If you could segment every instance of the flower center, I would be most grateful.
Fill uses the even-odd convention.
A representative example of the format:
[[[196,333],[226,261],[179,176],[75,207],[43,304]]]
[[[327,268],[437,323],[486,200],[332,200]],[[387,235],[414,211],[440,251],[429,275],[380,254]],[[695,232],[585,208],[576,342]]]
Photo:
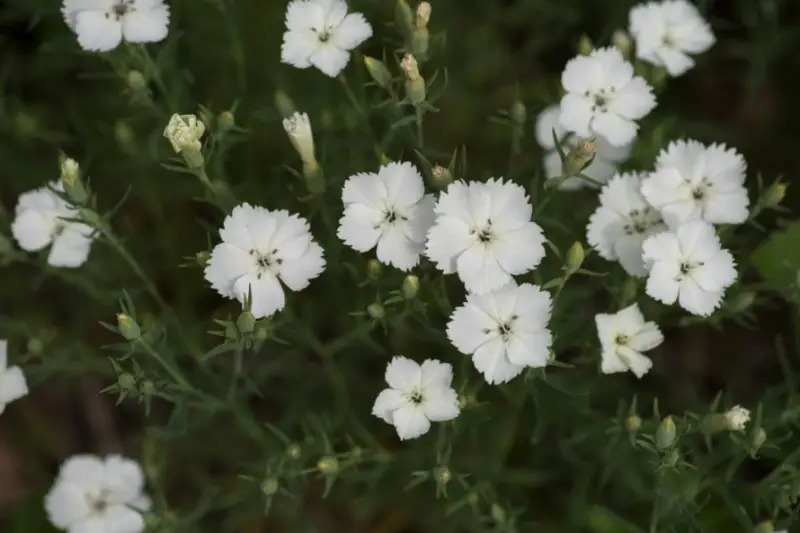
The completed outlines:
[[[477,236],[479,242],[484,244],[488,244],[494,239],[494,235],[492,229],[492,219],[487,219],[486,225],[481,228],[474,228],[470,230],[470,234]]]
[[[408,399],[412,404],[417,405],[421,404],[423,402],[424,398],[421,392],[417,390],[415,390],[408,395]]]
[[[87,494],[86,497],[88,501],[89,507],[93,513],[98,514],[102,514],[108,507],[108,494],[106,490],[102,490],[97,494]]]
[[[117,0],[111,8],[110,13],[106,13],[106,18],[108,19],[112,17],[112,16],[118,21],[128,13],[134,9],[133,6],[135,0]]]
[[[498,323],[497,332],[505,341],[513,334],[513,330],[514,322],[518,319],[518,315],[514,314],[506,322]]]
[[[629,214],[629,222],[624,225],[624,230],[627,235],[642,234],[646,233],[657,221],[657,217],[655,217],[655,211],[648,207],[641,209],[633,209]]]
[[[589,91],[585,91],[585,96],[591,100],[592,102],[591,110],[594,112],[599,110],[601,112],[606,112],[612,96],[616,89],[612,87],[608,89],[602,88],[597,91],[593,93]]]
[[[331,37],[331,28],[327,26],[319,30],[315,30],[318,36],[319,42],[325,43],[329,41]]]
[[[614,339],[614,343],[619,346],[624,346],[628,344],[631,338],[627,335],[622,333],[618,333]]]
[[[680,263],[679,272],[678,276],[676,278],[677,281],[680,281],[691,274],[696,269],[703,266],[704,263],[700,261],[696,262],[692,262],[685,260]]]
[[[268,272],[272,272],[282,264],[282,259],[277,257],[278,249],[274,249],[266,254],[262,254],[255,250],[250,250],[250,255],[256,259],[256,263],[258,267],[257,279],[261,279],[262,275]]]

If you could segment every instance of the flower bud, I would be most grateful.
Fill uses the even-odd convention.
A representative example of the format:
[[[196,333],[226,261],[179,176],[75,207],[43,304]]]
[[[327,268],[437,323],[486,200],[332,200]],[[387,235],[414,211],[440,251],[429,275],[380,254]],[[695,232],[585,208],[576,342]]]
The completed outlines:
[[[752,451],[755,452],[759,450],[767,440],[767,435],[764,429],[759,427],[753,436],[752,441]]]
[[[453,180],[452,174],[448,168],[441,166],[437,164],[433,167],[431,171],[433,179],[433,185],[440,188],[443,188],[450,184]]]
[[[495,503],[492,503],[490,511],[491,516],[494,521],[498,524],[505,524],[507,515],[505,511],[502,507]]]
[[[676,437],[676,426],[671,416],[666,416],[657,428],[655,439],[657,448],[660,450],[664,450],[670,448],[675,443]]]
[[[149,380],[145,380],[141,386],[141,394],[148,397],[154,395],[156,391],[155,384]]]
[[[279,488],[279,484],[278,480],[273,477],[270,477],[264,480],[263,480],[260,486],[262,493],[268,496],[275,494]]]
[[[395,12],[395,17],[398,28],[404,37],[410,36],[414,28],[414,15],[406,0],[397,0]]]
[[[120,148],[125,151],[130,152],[134,150],[135,134],[131,127],[125,122],[120,120],[116,122],[114,132],[115,138]]]
[[[312,194],[317,195],[321,195],[326,190],[326,185],[322,169],[315,160],[312,162],[303,162],[303,175],[307,190]]]
[[[434,469],[434,477],[437,483],[441,486],[446,485],[452,479],[452,475],[450,471],[447,467],[441,466]]]
[[[243,334],[247,334],[252,333],[255,327],[256,320],[252,313],[248,311],[243,311],[239,316],[236,321],[236,325],[239,332]]]
[[[126,79],[128,86],[135,92],[140,92],[144,91],[147,87],[147,81],[144,76],[140,71],[136,70],[130,70],[127,74]]]
[[[631,55],[633,43],[628,33],[624,30],[619,29],[613,32],[612,38],[612,42],[615,47],[619,50],[626,59],[630,59]]]
[[[432,9],[430,3],[425,0],[418,5],[416,13],[415,24],[415,29],[427,28],[430,18]]]
[[[28,340],[26,348],[29,354],[38,355],[42,353],[44,349],[44,343],[39,337],[33,337]]]
[[[136,380],[134,376],[129,373],[125,372],[118,376],[117,383],[120,389],[124,391],[128,391],[133,389],[136,384]]]
[[[405,89],[407,99],[413,104],[417,105],[424,101],[426,97],[426,91],[425,82],[420,74],[416,58],[410,54],[406,54],[401,61],[401,65],[406,77]]]
[[[581,266],[585,258],[585,252],[580,242],[576,241],[567,252],[566,259],[566,265],[567,273],[574,274]]]
[[[284,118],[288,118],[295,114],[296,110],[295,109],[294,103],[290,97],[283,91],[278,90],[274,95],[275,103],[277,109],[280,115]]]
[[[642,425],[642,421],[640,417],[634,414],[631,415],[626,418],[626,427],[629,432],[634,434],[638,432]]]
[[[332,456],[327,456],[322,458],[318,461],[317,466],[318,470],[325,475],[336,475],[339,471],[339,462],[337,458]]]
[[[588,55],[594,50],[594,46],[590,38],[585,34],[583,34],[580,39],[578,49],[580,55]]]
[[[417,295],[419,291],[420,284],[419,279],[416,275],[407,275],[402,284],[402,293],[404,298],[408,300],[414,299]]]
[[[770,521],[766,521],[760,523],[754,528],[753,533],[774,533],[774,524]]]
[[[217,124],[220,131],[224,133],[229,131],[235,127],[235,117],[231,111],[222,111],[217,118]]]
[[[566,156],[564,168],[565,174],[569,176],[573,176],[581,172],[592,160],[596,153],[596,145],[594,139],[581,139],[576,145]]]
[[[679,458],[679,454],[677,450],[673,448],[664,456],[662,464],[667,467],[671,468],[676,466],[678,462]]]
[[[287,447],[286,451],[286,455],[290,458],[294,460],[299,459],[301,455],[301,448],[297,443],[292,443]]]
[[[390,88],[392,76],[385,64],[381,61],[368,56],[364,56],[364,64],[370,76],[375,83],[382,88],[386,89]]]
[[[525,125],[527,118],[527,110],[525,104],[519,100],[515,100],[510,109],[510,116],[514,123],[519,127],[521,127]]]
[[[315,154],[315,148],[313,134],[309,117],[306,113],[300,113],[296,112],[289,117],[283,120],[283,126],[289,137],[290,141],[300,157],[303,163],[310,166],[318,166]]]
[[[771,208],[777,207],[783,200],[785,196],[787,187],[786,183],[775,182],[765,191],[762,200],[764,206]]]
[[[73,203],[74,205],[79,206],[85,204],[88,199],[89,195],[85,187],[80,178],[79,164],[76,161],[62,154],[60,166],[60,178],[67,196]]]
[[[385,308],[379,303],[372,303],[367,308],[367,312],[370,317],[375,320],[382,320],[385,316]]]
[[[168,139],[176,153],[184,153],[185,156],[189,154],[199,154],[202,147],[201,139],[205,132],[205,126],[203,122],[197,119],[195,115],[189,114],[185,115],[173,114],[169,122],[164,131],[164,137]],[[197,164],[197,159],[193,158],[192,163]],[[199,168],[198,166],[189,165],[193,168]]]
[[[200,267],[205,267],[210,259],[210,253],[207,251],[200,251],[195,254],[195,259],[197,263]]]
[[[746,424],[750,419],[750,411],[737,405],[732,408],[724,414],[725,425],[727,430],[734,431],[744,431]]]
[[[412,53],[421,60],[424,60],[427,56],[429,45],[429,31],[426,26],[421,28],[415,28],[412,35],[410,48]]]
[[[117,314],[117,321],[118,331],[122,337],[129,341],[135,341],[141,337],[141,330],[138,324],[129,316],[123,313]]]
[[[382,270],[383,268],[381,263],[374,259],[370,259],[367,264],[367,275],[370,280],[378,280],[381,276]]]

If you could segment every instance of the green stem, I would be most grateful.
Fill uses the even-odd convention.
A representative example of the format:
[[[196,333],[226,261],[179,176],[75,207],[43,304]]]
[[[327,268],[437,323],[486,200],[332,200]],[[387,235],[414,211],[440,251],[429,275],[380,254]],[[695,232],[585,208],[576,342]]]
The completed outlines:
[[[148,354],[171,376],[180,387],[187,391],[193,391],[193,387],[191,385],[182,375],[178,370],[174,368],[151,346],[141,337],[135,342],[143,347]]]
[[[424,112],[420,106],[416,106],[415,109],[416,113],[417,141],[420,148],[424,147],[423,121]]]

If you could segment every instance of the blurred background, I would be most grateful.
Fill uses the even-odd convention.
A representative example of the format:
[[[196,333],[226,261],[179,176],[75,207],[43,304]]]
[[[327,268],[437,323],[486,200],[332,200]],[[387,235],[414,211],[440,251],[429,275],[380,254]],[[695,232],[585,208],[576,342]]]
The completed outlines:
[[[0,5],[0,234],[7,237],[17,195],[57,178],[60,149],[82,162],[103,210],[109,210],[130,190],[124,207],[115,218],[116,228],[191,333],[202,340],[219,299],[204,288],[201,270],[177,267],[208,247],[207,237],[220,221],[209,207],[191,199],[202,192],[194,179],[162,169],[170,148],[161,136],[167,115],[141,101],[141,88],[114,62],[81,52],[60,15],[57,0],[1,0]],[[0,418],[0,530],[4,533],[48,531],[41,515],[41,498],[63,458],[78,452],[139,454],[144,422],[141,406],[99,393],[114,380],[114,372],[99,347],[110,340],[97,321],[113,321],[119,289],[140,286],[135,277],[108,247],[96,245],[91,260],[80,273],[51,271],[34,260],[6,259],[0,270],[0,338],[9,338],[15,351],[47,363],[31,373],[31,398],[11,405]],[[172,0],[171,39],[152,48],[158,67],[144,73],[151,98],[175,111],[194,112],[199,103],[213,116],[229,109],[247,134],[214,169],[243,199],[264,204],[295,195],[284,165],[298,166],[272,101],[276,89],[289,93],[299,109],[308,111],[326,151],[347,153],[356,167],[368,148],[345,145],[356,120],[339,83],[313,71],[298,71],[278,62],[286,1],[280,0]],[[628,0],[434,0],[430,29],[437,40],[430,68],[447,69],[449,83],[435,113],[425,123],[426,143],[447,154],[459,146],[467,147],[470,168],[504,170],[508,164],[509,132],[488,119],[520,98],[529,111],[521,165],[537,165],[540,157],[532,132],[536,114],[559,99],[559,73],[584,34],[597,43],[607,43],[614,30],[627,27]],[[789,185],[786,204],[795,214],[800,206],[800,189],[795,184],[800,168],[799,89],[800,3],[795,0],[707,0],[696,2],[711,23],[719,41],[686,76],[669,81],[649,122],[666,124],[638,155],[645,161],[664,140],[682,135],[734,145],[747,158],[751,179],[759,172],[768,184],[780,175]],[[747,276],[763,276],[784,295],[761,297],[749,324],[726,322],[721,330],[697,325],[668,334],[670,360],[659,372],[658,387],[666,402],[681,406],[725,388],[743,403],[758,401],[766,388],[782,380],[776,338],[795,362],[798,321],[796,312],[800,241],[796,230]],[[414,520],[387,500],[383,510],[364,518],[342,503],[324,503],[312,492],[302,504],[332,531],[403,533]],[[394,0],[350,0],[351,9],[364,12],[377,33],[360,51],[374,57],[390,56],[401,45],[393,28]],[[594,207],[593,192],[583,191],[563,201],[563,209],[588,213]],[[355,88],[368,80],[357,55],[344,74]],[[765,227],[781,228],[787,221],[768,215]],[[266,522],[257,522],[242,531],[268,531]],[[321,317],[322,328],[338,329],[331,318]],[[140,312],[158,314],[143,303]]]

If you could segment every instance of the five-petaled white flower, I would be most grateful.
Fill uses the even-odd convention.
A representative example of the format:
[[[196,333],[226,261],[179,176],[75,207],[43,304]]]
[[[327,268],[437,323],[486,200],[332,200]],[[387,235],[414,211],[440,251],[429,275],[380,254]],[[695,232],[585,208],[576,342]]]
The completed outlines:
[[[26,379],[21,368],[17,366],[8,366],[7,353],[7,340],[0,340],[0,414],[2,414],[8,404],[25,396],[28,394],[28,389]]]
[[[150,510],[151,502],[144,492],[144,477],[141,467],[134,461],[115,455],[102,458],[89,455],[75,455],[63,463],[56,481],[45,498],[45,508],[52,525],[71,533],[140,533],[146,529],[142,513]]]
[[[642,184],[642,193],[648,202],[661,211],[662,216],[668,225],[675,226],[692,219],[702,219],[713,224],[740,224],[747,220],[749,201],[747,191],[744,185],[746,174],[746,162],[738,152],[721,144],[706,146],[695,140],[671,142],[659,155],[656,161],[655,170]]]
[[[460,181],[450,184],[445,192],[441,194],[435,206],[436,220],[428,235],[426,254],[446,275],[456,271],[469,292],[483,294],[499,288],[513,280],[512,276],[524,274],[536,267],[545,255],[544,244],[545,238],[540,227],[531,221],[532,209],[524,190],[520,185],[498,179],[491,179],[485,183]]]
[[[678,227],[676,231],[669,231],[654,235],[646,239],[643,245],[643,257],[649,269],[649,275],[646,286],[646,293],[660,302],[670,305],[678,301],[681,307],[696,315],[709,316],[720,304],[725,290],[736,280],[737,274],[733,257],[728,250],[723,249],[712,225],[702,221],[690,221]]]
[[[304,69],[313,65],[328,76],[335,77],[344,69],[350,59],[350,51],[372,36],[372,29],[361,13],[347,13],[347,3],[343,0],[292,0],[287,7],[286,18],[287,30],[284,34],[282,48],[282,62]]]
[[[376,173],[362,173],[349,177],[343,186],[342,198],[345,208],[337,234],[344,243],[360,252],[366,252],[377,246],[377,259],[383,263],[407,271],[418,264],[420,255],[424,250],[426,235],[434,220],[433,207],[435,200],[432,194],[425,195],[423,178],[411,163],[389,163]]]
[[[602,358],[601,369],[602,373],[607,374],[630,371],[640,378],[648,372],[652,366],[652,360],[641,353],[651,350],[663,342],[663,336],[655,322],[649,322],[645,320],[637,304],[633,304],[614,314],[596,314],[595,319],[602,350]]]
[[[642,277],[648,275],[642,257],[642,244],[647,237],[666,229],[659,213],[647,203],[639,192],[643,175],[636,173],[624,173],[616,176],[604,186],[600,194],[600,205],[590,218],[587,228],[587,241],[604,258],[611,261],[619,261],[626,272],[633,276]]]
[[[627,62],[617,48],[595,49],[589,56],[577,56],[568,62],[562,74],[562,84],[566,92],[561,101],[560,123],[566,130],[585,138],[601,135],[614,146],[622,147],[635,139],[638,129],[637,121],[647,115],[657,105],[652,89],[642,77],[634,75],[633,65]]]
[[[460,411],[457,394],[451,387],[452,375],[452,365],[435,360],[425,360],[421,365],[410,359],[396,355],[387,366],[385,374],[386,383],[390,386],[381,392],[374,403],[372,414],[395,426],[398,435],[401,440],[416,438],[424,434],[429,430],[431,421],[436,422],[448,421],[457,417]]]
[[[743,431],[747,423],[750,419],[750,410],[737,405],[726,411],[723,416],[726,428],[731,431]]]
[[[560,111],[560,106],[555,105],[548,108],[539,114],[536,124],[536,138],[541,148],[545,151],[544,160],[544,170],[547,179],[554,179],[560,177],[563,172],[563,166],[553,139],[553,130],[555,129],[557,137],[561,143],[567,145],[563,147],[565,152],[576,147],[582,139],[564,130],[559,123]],[[599,183],[605,183],[617,172],[617,166],[628,158],[632,147],[632,143],[619,147],[614,146],[601,136],[596,135],[594,140],[596,152],[593,161],[581,172]],[[591,184],[586,181],[576,177],[570,177],[558,186],[563,190],[575,190]]]
[[[214,248],[205,270],[205,277],[222,296],[244,302],[248,294],[252,295],[252,315],[257,318],[268,317],[285,306],[285,297],[281,282],[293,291],[302,290],[323,271],[325,264],[322,248],[313,240],[307,221],[297,215],[290,215],[286,210],[272,211],[245,203],[236,207],[226,218],[220,233],[223,242]]]
[[[664,67],[672,77],[680,76],[693,67],[695,63],[691,56],[705,52],[715,43],[715,37],[710,27],[693,4],[686,0],[665,0],[659,2],[651,1],[634,7],[629,14],[629,29],[636,42],[636,53],[637,57],[655,65]]]
[[[90,226],[70,219],[77,219],[79,215],[77,210],[53,191],[63,192],[63,184],[59,181],[51,183],[49,187],[43,187],[25,193],[20,196],[15,211],[15,218],[11,228],[13,236],[23,250],[31,252],[38,251],[52,245],[47,260],[48,264],[57,267],[73,268],[81,266],[87,260],[95,234]]]
[[[544,367],[548,364],[551,334],[547,327],[550,317],[552,303],[550,295],[535,285],[527,284],[517,285],[513,282],[498,290],[484,295],[468,294],[465,304],[456,309],[451,316],[447,326],[447,335],[451,342],[461,353],[472,356],[473,364],[490,384],[504,383],[520,374],[525,367]]]
[[[84,50],[104,52],[116,48],[123,40],[134,43],[158,42],[167,37],[170,14],[169,7],[161,0],[63,0],[62,13],[69,27],[77,34],[79,44]]]

